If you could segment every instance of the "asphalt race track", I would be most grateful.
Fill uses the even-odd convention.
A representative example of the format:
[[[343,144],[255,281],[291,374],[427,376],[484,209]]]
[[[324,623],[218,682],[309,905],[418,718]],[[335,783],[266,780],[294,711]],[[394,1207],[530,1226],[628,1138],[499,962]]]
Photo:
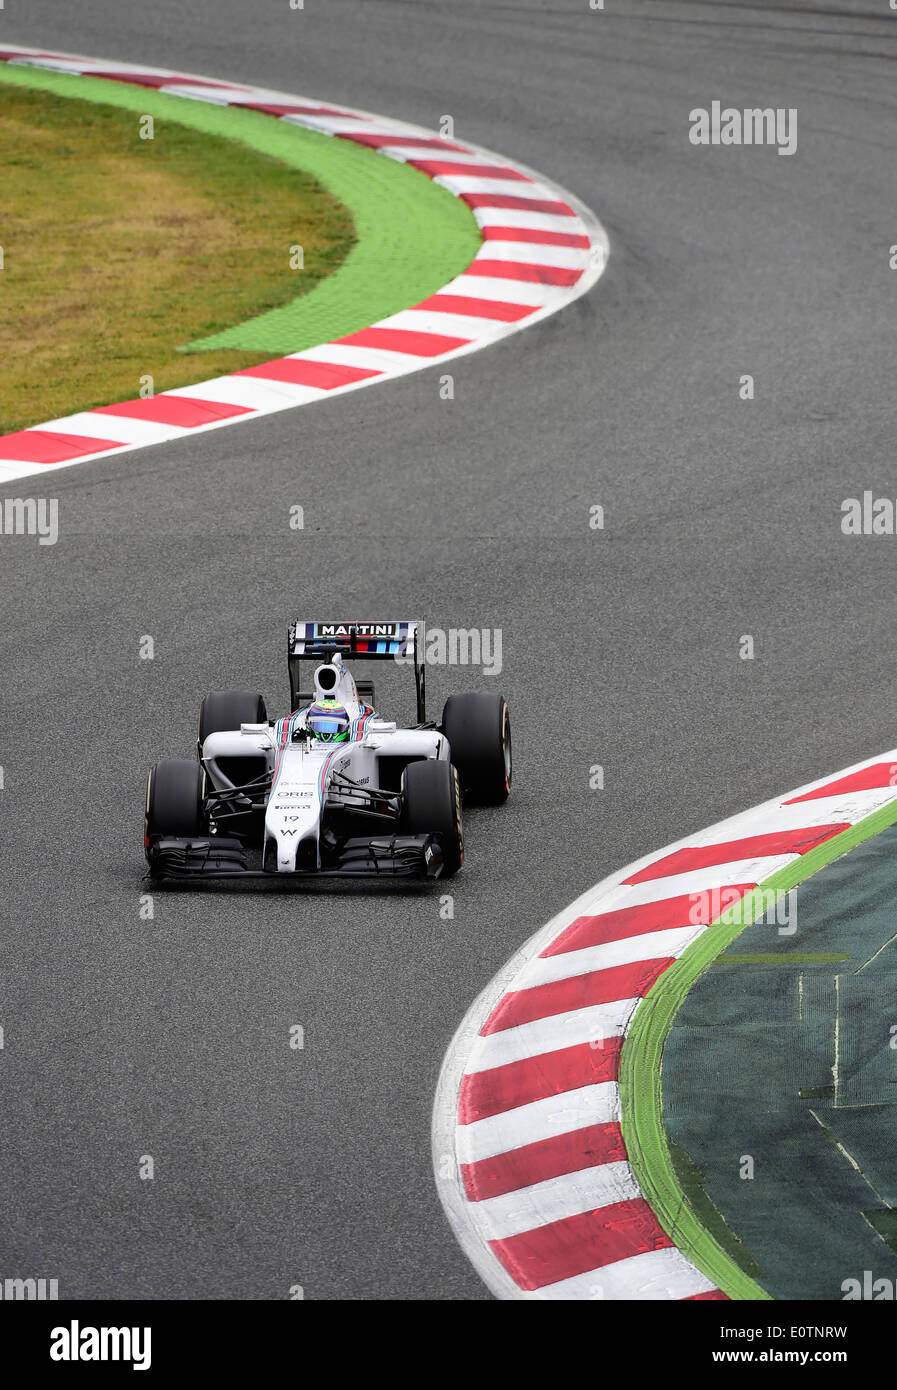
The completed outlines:
[[[430,1171],[429,1112],[442,1053],[472,998],[526,937],[591,883],[646,850],[894,744],[895,538],[841,534],[841,502],[866,490],[894,498],[893,339],[897,17],[869,4],[654,3],[514,0],[311,0],[298,12],[282,2],[33,0],[0,13],[0,38],[307,93],[432,126],[451,113],[457,134],[545,172],[595,209],[611,236],[610,266],[594,290],[567,310],[489,350],[454,361],[455,401],[440,400],[439,368],[295,412],[53,474],[43,490],[59,499],[59,544],[6,536],[0,549],[4,712],[2,1023],[5,1031],[0,1179],[4,1270],[58,1278],[61,1297],[284,1298],[299,1283],[308,1298],[488,1298],[445,1223]],[[440,920],[437,891],[155,893],[153,920],[142,920],[141,810],[146,767],[160,756],[192,754],[198,701],[209,688],[258,685],[278,713],[287,704],[286,622],[346,613],[503,630],[503,688],[514,714],[515,792],[504,811],[471,813],[452,921]],[[713,102],[798,109],[798,151],[691,146],[688,113]],[[450,690],[489,678],[449,668],[429,676],[434,712]],[[738,399],[742,374],[755,376],[756,400]],[[304,505],[306,530],[290,531],[289,508]],[[743,634],[755,637],[755,660],[738,659]],[[305,1050],[290,1050],[289,1027],[304,1026]],[[589,508],[605,507],[605,530],[589,529]],[[156,1160],[152,1183],[137,1177],[144,1154]],[[592,765],[604,767],[605,790],[589,790]],[[142,636],[154,636],[155,660],[139,659]]]

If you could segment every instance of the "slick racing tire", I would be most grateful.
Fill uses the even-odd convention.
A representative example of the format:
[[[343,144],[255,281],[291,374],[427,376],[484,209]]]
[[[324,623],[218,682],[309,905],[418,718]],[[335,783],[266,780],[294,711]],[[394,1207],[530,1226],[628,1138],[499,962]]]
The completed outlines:
[[[495,805],[503,803],[509,795],[512,774],[511,729],[508,705],[503,696],[489,692],[472,692],[450,696],[445,703],[441,728],[449,743],[451,759],[457,768],[465,800],[472,804]]]
[[[208,834],[208,826],[203,811],[205,776],[203,768],[195,761],[184,759],[168,759],[156,763],[148,775],[145,814],[145,848],[148,857],[152,842],[163,837],[192,838],[202,837]]]
[[[401,783],[402,801],[402,832],[408,834],[437,834],[442,848],[444,863],[442,877],[452,877],[461,866],[464,857],[460,791],[457,772],[453,765],[444,760],[424,760],[411,763],[404,770]]]
[[[199,754],[207,736],[212,733],[239,730],[242,723],[268,723],[265,701],[260,693],[245,691],[213,691],[203,699],[200,709],[198,732],[198,750]]]

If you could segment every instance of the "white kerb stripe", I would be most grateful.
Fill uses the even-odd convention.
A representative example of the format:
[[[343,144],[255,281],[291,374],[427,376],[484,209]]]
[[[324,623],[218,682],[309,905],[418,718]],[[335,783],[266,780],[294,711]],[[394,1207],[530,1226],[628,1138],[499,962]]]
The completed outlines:
[[[409,145],[390,145],[377,147],[379,153],[400,163],[408,163],[415,160],[451,158],[460,160],[480,157],[464,152],[447,151],[443,152],[435,148],[409,142]]]
[[[513,1149],[588,1126],[619,1119],[619,1093],[617,1082],[604,1082],[540,1100],[457,1128],[457,1147],[459,1162],[476,1162]]]
[[[419,368],[422,359],[416,355],[335,342],[310,348],[290,355],[294,359],[341,365],[376,371],[388,375],[395,375]]]
[[[545,307],[563,298],[565,292],[558,287],[541,283],[473,274],[463,273],[438,291],[442,294],[463,295],[476,298],[482,298],[537,308]]]
[[[838,794],[792,805],[782,805],[771,810],[756,826],[757,833],[773,833],[846,822],[853,824],[894,801],[895,787],[884,787]],[[751,834],[751,826],[742,823],[742,834]],[[695,840],[695,844],[703,843],[699,835]]]
[[[640,1193],[628,1162],[620,1161],[614,1163],[599,1165],[553,1178],[537,1184],[472,1204],[472,1212],[486,1240],[505,1239],[554,1222],[620,1202],[638,1198]]]
[[[542,212],[526,209],[483,206],[473,209],[475,219],[481,227],[494,226],[507,226],[540,231],[560,232],[576,235],[586,235],[586,228],[575,215],[548,211]]]
[[[457,174],[436,174],[433,181],[457,196],[464,193],[493,194],[511,195],[548,201],[553,201],[547,191],[541,191],[534,184],[512,179],[499,179],[471,173]]]
[[[369,124],[359,117],[315,115],[300,113],[290,113],[281,117],[282,120],[330,135],[341,133],[367,132]]]
[[[677,957],[706,929],[700,923],[683,927],[651,932],[566,953],[533,959],[511,982],[509,990],[523,990],[577,976],[618,966],[667,957]]]
[[[614,1300],[677,1301],[714,1290],[716,1286],[674,1247],[667,1247],[660,1250],[642,1253],[536,1290],[523,1292],[523,1299],[550,1300]]]
[[[475,1039],[465,1065],[465,1073],[476,1073],[583,1043],[622,1035],[640,999],[631,998],[596,1005],[524,1024]]]
[[[588,263],[590,253],[588,249],[540,244],[529,242],[512,242],[493,240],[486,240],[477,254],[484,258],[529,264],[534,263],[564,269],[585,269]]]
[[[705,893],[726,885],[744,883],[760,883],[796,860],[800,855],[792,854],[735,860],[683,873],[621,886],[621,891],[608,895],[608,906],[633,906],[656,902],[674,896]]]
[[[165,85],[158,89],[162,95],[171,95],[185,99],[198,101],[220,107],[227,107],[235,98],[235,94],[222,92],[218,89],[192,85],[175,83]]]
[[[164,442],[172,437],[172,431],[179,435],[191,432],[184,428],[122,416],[115,416],[85,411],[44,423],[37,427],[40,431],[48,431],[72,435],[112,439],[121,444],[130,444]]]
[[[380,323],[378,327],[402,329],[407,331],[424,332],[465,339],[469,341],[499,336],[515,327],[506,321],[472,315],[462,315],[436,310],[407,309],[398,312]]]
[[[166,394],[201,400],[207,400],[241,406],[261,412],[268,412],[313,401],[329,394],[326,390],[320,388],[253,377],[243,377],[234,375],[171,390]]]

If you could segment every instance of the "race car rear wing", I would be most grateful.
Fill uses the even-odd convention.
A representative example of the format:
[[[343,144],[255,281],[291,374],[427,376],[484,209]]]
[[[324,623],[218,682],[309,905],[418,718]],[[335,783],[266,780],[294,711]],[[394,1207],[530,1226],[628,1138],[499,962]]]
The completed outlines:
[[[424,624],[418,621],[366,622],[343,622],[297,621],[289,626],[288,651],[292,708],[297,708],[303,701],[305,693],[301,690],[300,673],[302,660],[328,661],[335,652],[340,652],[343,659],[390,660],[414,666],[418,723],[426,722],[425,701]],[[369,683],[357,682],[360,695]]]

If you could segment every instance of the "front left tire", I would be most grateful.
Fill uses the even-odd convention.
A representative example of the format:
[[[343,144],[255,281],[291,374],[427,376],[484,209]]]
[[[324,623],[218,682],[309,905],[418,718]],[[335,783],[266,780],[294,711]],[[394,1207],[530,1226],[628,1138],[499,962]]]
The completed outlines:
[[[446,760],[423,760],[410,763],[404,770],[401,783],[402,801],[402,832],[408,834],[433,834],[438,836],[443,854],[442,878],[453,876],[460,869],[464,856],[460,790],[457,770]]]
[[[203,810],[203,801],[205,789],[205,774],[201,765],[195,761],[184,759],[167,759],[159,762],[150,770],[147,781],[144,833],[144,846],[148,858],[152,843],[161,838],[199,838],[208,834],[208,822]]]

